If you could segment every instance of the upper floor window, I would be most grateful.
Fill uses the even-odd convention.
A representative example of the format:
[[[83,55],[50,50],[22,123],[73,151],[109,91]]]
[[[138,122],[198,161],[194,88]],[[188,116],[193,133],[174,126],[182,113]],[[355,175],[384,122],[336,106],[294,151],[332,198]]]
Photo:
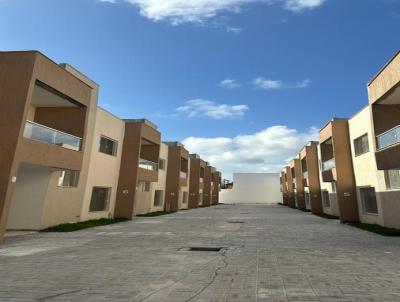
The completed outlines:
[[[100,141],[99,152],[100,152],[111,155],[116,156],[117,153],[118,143],[117,141],[111,139],[104,136],[102,136],[100,137]]]
[[[67,170],[62,170],[60,173],[58,184],[58,186],[63,187],[76,187],[78,186],[79,178],[79,171]]]
[[[386,185],[387,189],[400,189],[400,170],[398,169],[395,169],[391,170],[385,170],[385,177]]]
[[[356,156],[369,152],[369,145],[368,138],[368,134],[365,134],[355,139],[354,140],[354,144],[355,156]]]
[[[159,170],[165,170],[165,160],[164,159],[160,159],[159,162],[159,168],[158,166]]]

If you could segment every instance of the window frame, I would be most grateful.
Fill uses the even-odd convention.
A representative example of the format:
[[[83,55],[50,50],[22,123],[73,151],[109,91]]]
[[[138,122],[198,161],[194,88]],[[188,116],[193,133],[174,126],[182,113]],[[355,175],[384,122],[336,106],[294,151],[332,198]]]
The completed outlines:
[[[368,133],[366,133],[358,137],[353,140],[354,153],[355,157],[357,157],[367,153],[370,152],[370,146]],[[356,152],[360,150],[358,150],[356,142],[361,141],[361,144],[363,141],[361,140],[365,137],[366,137],[367,149],[362,152]]]
[[[157,188],[154,192],[153,205],[155,207],[161,207],[163,204],[164,194],[164,190],[157,190]],[[156,200],[157,192],[161,192],[160,201],[160,203],[158,204],[156,204]]]
[[[111,198],[112,188],[112,187],[97,186],[93,186],[92,189],[91,197],[89,205],[89,213],[104,212],[105,212],[109,211]],[[93,199],[93,194],[95,189],[107,189],[107,198],[105,206],[105,209],[101,210],[91,210],[92,203]]]
[[[400,169],[390,169],[388,170],[384,170],[384,174],[386,189],[389,190],[400,190],[400,186],[398,187],[392,187],[390,186],[390,182],[389,171],[398,171],[399,175],[400,178]]]
[[[322,191],[323,207],[326,208],[331,208],[331,202],[329,194],[329,191],[327,190],[322,190]],[[329,202],[329,206],[326,206],[326,200],[324,194],[327,193],[327,195],[328,199],[327,199]]]
[[[57,186],[61,188],[76,188],[79,186],[80,172],[80,171],[75,170],[71,170],[63,169],[65,170],[61,170],[60,173]],[[64,185],[64,183],[66,172],[74,172],[74,178],[72,183],[71,181],[68,185]],[[70,173],[69,175],[71,175]]]
[[[100,152],[100,153],[116,157],[118,153],[118,141],[109,137],[104,135],[100,135],[99,144],[98,152]],[[102,139],[105,139],[114,143],[113,145],[113,149],[112,154],[104,152],[101,149],[102,144],[101,143]]]
[[[363,214],[372,215],[379,215],[379,210],[375,187],[369,186],[362,186],[364,187],[359,187],[359,194],[362,208]],[[366,208],[365,201],[363,198],[362,190],[371,190],[371,189],[373,190],[375,198],[376,206],[376,212],[368,212]]]

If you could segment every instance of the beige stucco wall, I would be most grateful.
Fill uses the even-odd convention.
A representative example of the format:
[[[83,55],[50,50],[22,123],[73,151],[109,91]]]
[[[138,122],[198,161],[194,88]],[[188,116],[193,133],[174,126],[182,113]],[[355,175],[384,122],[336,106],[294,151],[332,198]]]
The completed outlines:
[[[92,89],[90,104],[86,113],[87,123],[88,126],[84,135],[84,147],[82,167],[79,178],[79,183],[77,188],[64,188],[58,187],[59,172],[53,173],[50,180],[48,190],[44,204],[42,220],[42,228],[45,228],[63,223],[72,222],[76,222],[80,220],[83,198],[86,189],[90,158],[94,134],[96,119],[98,96],[99,86],[94,82],[69,65],[62,66],[69,72],[91,87]]]
[[[361,222],[379,224],[392,227],[400,227],[400,190],[387,190],[385,180],[384,171],[377,170],[376,160],[374,150],[373,142],[374,138],[373,135],[370,111],[370,107],[368,106],[352,117],[349,121],[349,128],[354,170],[357,189],[357,194],[359,213]],[[360,196],[360,187],[374,187],[376,192],[378,210],[378,214],[364,213]],[[355,155],[353,140],[365,134],[368,133],[369,152],[356,156]]]
[[[178,208],[181,209],[188,209],[189,193],[190,174],[190,164],[188,163],[187,181],[187,185],[186,186],[182,186],[180,189],[178,203]],[[183,192],[187,192],[187,199],[186,203],[183,203]]]
[[[125,123],[120,119],[116,117],[102,108],[98,108],[95,126],[93,144],[91,150],[89,168],[89,172],[87,180],[86,189],[83,198],[81,217],[81,221],[92,219],[108,218],[113,216],[116,196],[121,158],[125,127]],[[97,212],[89,212],[92,191],[93,187],[111,187],[111,192],[108,210]],[[106,154],[99,152],[100,136],[105,136],[118,142],[117,152],[116,156]]]
[[[330,207],[325,207],[323,202],[323,212],[330,215],[339,216],[339,212],[337,200],[337,195],[332,189],[332,184],[329,182],[323,182],[321,171],[321,168],[319,174],[320,180],[321,192],[325,191],[325,190],[329,192],[330,203]],[[321,166],[321,155],[320,144],[318,147],[318,156],[319,166]]]
[[[166,184],[166,180],[168,165],[168,147],[166,144],[162,143],[160,145],[160,159],[163,159],[165,162],[165,166],[164,170],[159,169],[158,174],[158,182],[152,184],[152,199],[150,205],[150,212],[164,211],[165,194]],[[159,206],[154,206],[154,201],[155,191],[159,190],[163,191],[162,204]]]
[[[162,142],[160,145],[160,153],[159,158],[165,160],[165,170],[158,169],[158,182],[151,182],[150,187],[150,192],[143,192],[138,184],[138,186],[135,195],[135,215],[148,213],[151,212],[163,211],[164,209],[165,195],[166,177],[168,165],[168,146]],[[155,190],[159,190],[163,191],[162,206],[154,206]]]

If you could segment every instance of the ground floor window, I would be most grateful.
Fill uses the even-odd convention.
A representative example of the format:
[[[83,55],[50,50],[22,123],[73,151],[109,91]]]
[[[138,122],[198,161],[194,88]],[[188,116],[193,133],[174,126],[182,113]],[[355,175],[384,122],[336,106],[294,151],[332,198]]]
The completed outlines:
[[[199,205],[202,205],[203,203],[203,193],[199,193]]]
[[[155,190],[154,201],[154,206],[162,206],[164,193],[162,190]]]
[[[79,178],[79,171],[67,170],[61,170],[60,173],[58,184],[58,186],[63,187],[76,187],[78,186]]]
[[[400,189],[400,170],[398,169],[395,169],[391,170],[386,170],[385,173],[385,177],[387,189]]]
[[[183,204],[186,204],[188,201],[188,192],[183,192],[182,201]]]
[[[377,214],[378,212],[377,201],[376,197],[375,188],[373,187],[367,187],[365,188],[360,188],[360,195],[364,212],[367,213]]]
[[[89,211],[92,212],[100,211],[104,211],[108,210],[109,203],[111,191],[111,188],[103,187],[93,187],[90,205]]]
[[[151,183],[148,181],[140,181],[138,184],[138,189],[143,192],[150,192],[151,188]]]
[[[330,208],[331,206],[330,198],[329,193],[327,190],[324,190],[323,192],[322,190],[323,204],[325,208]]]
[[[305,198],[306,206],[309,207],[310,207],[310,194],[309,193],[305,193]]]

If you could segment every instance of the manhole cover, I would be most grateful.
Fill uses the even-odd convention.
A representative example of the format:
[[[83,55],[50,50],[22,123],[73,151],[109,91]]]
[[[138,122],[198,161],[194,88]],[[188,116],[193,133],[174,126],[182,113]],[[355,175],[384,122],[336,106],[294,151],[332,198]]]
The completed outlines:
[[[209,252],[218,252],[224,249],[227,249],[224,247],[206,247],[196,246],[198,247],[193,247],[181,248],[181,250],[186,251],[192,251]]]

